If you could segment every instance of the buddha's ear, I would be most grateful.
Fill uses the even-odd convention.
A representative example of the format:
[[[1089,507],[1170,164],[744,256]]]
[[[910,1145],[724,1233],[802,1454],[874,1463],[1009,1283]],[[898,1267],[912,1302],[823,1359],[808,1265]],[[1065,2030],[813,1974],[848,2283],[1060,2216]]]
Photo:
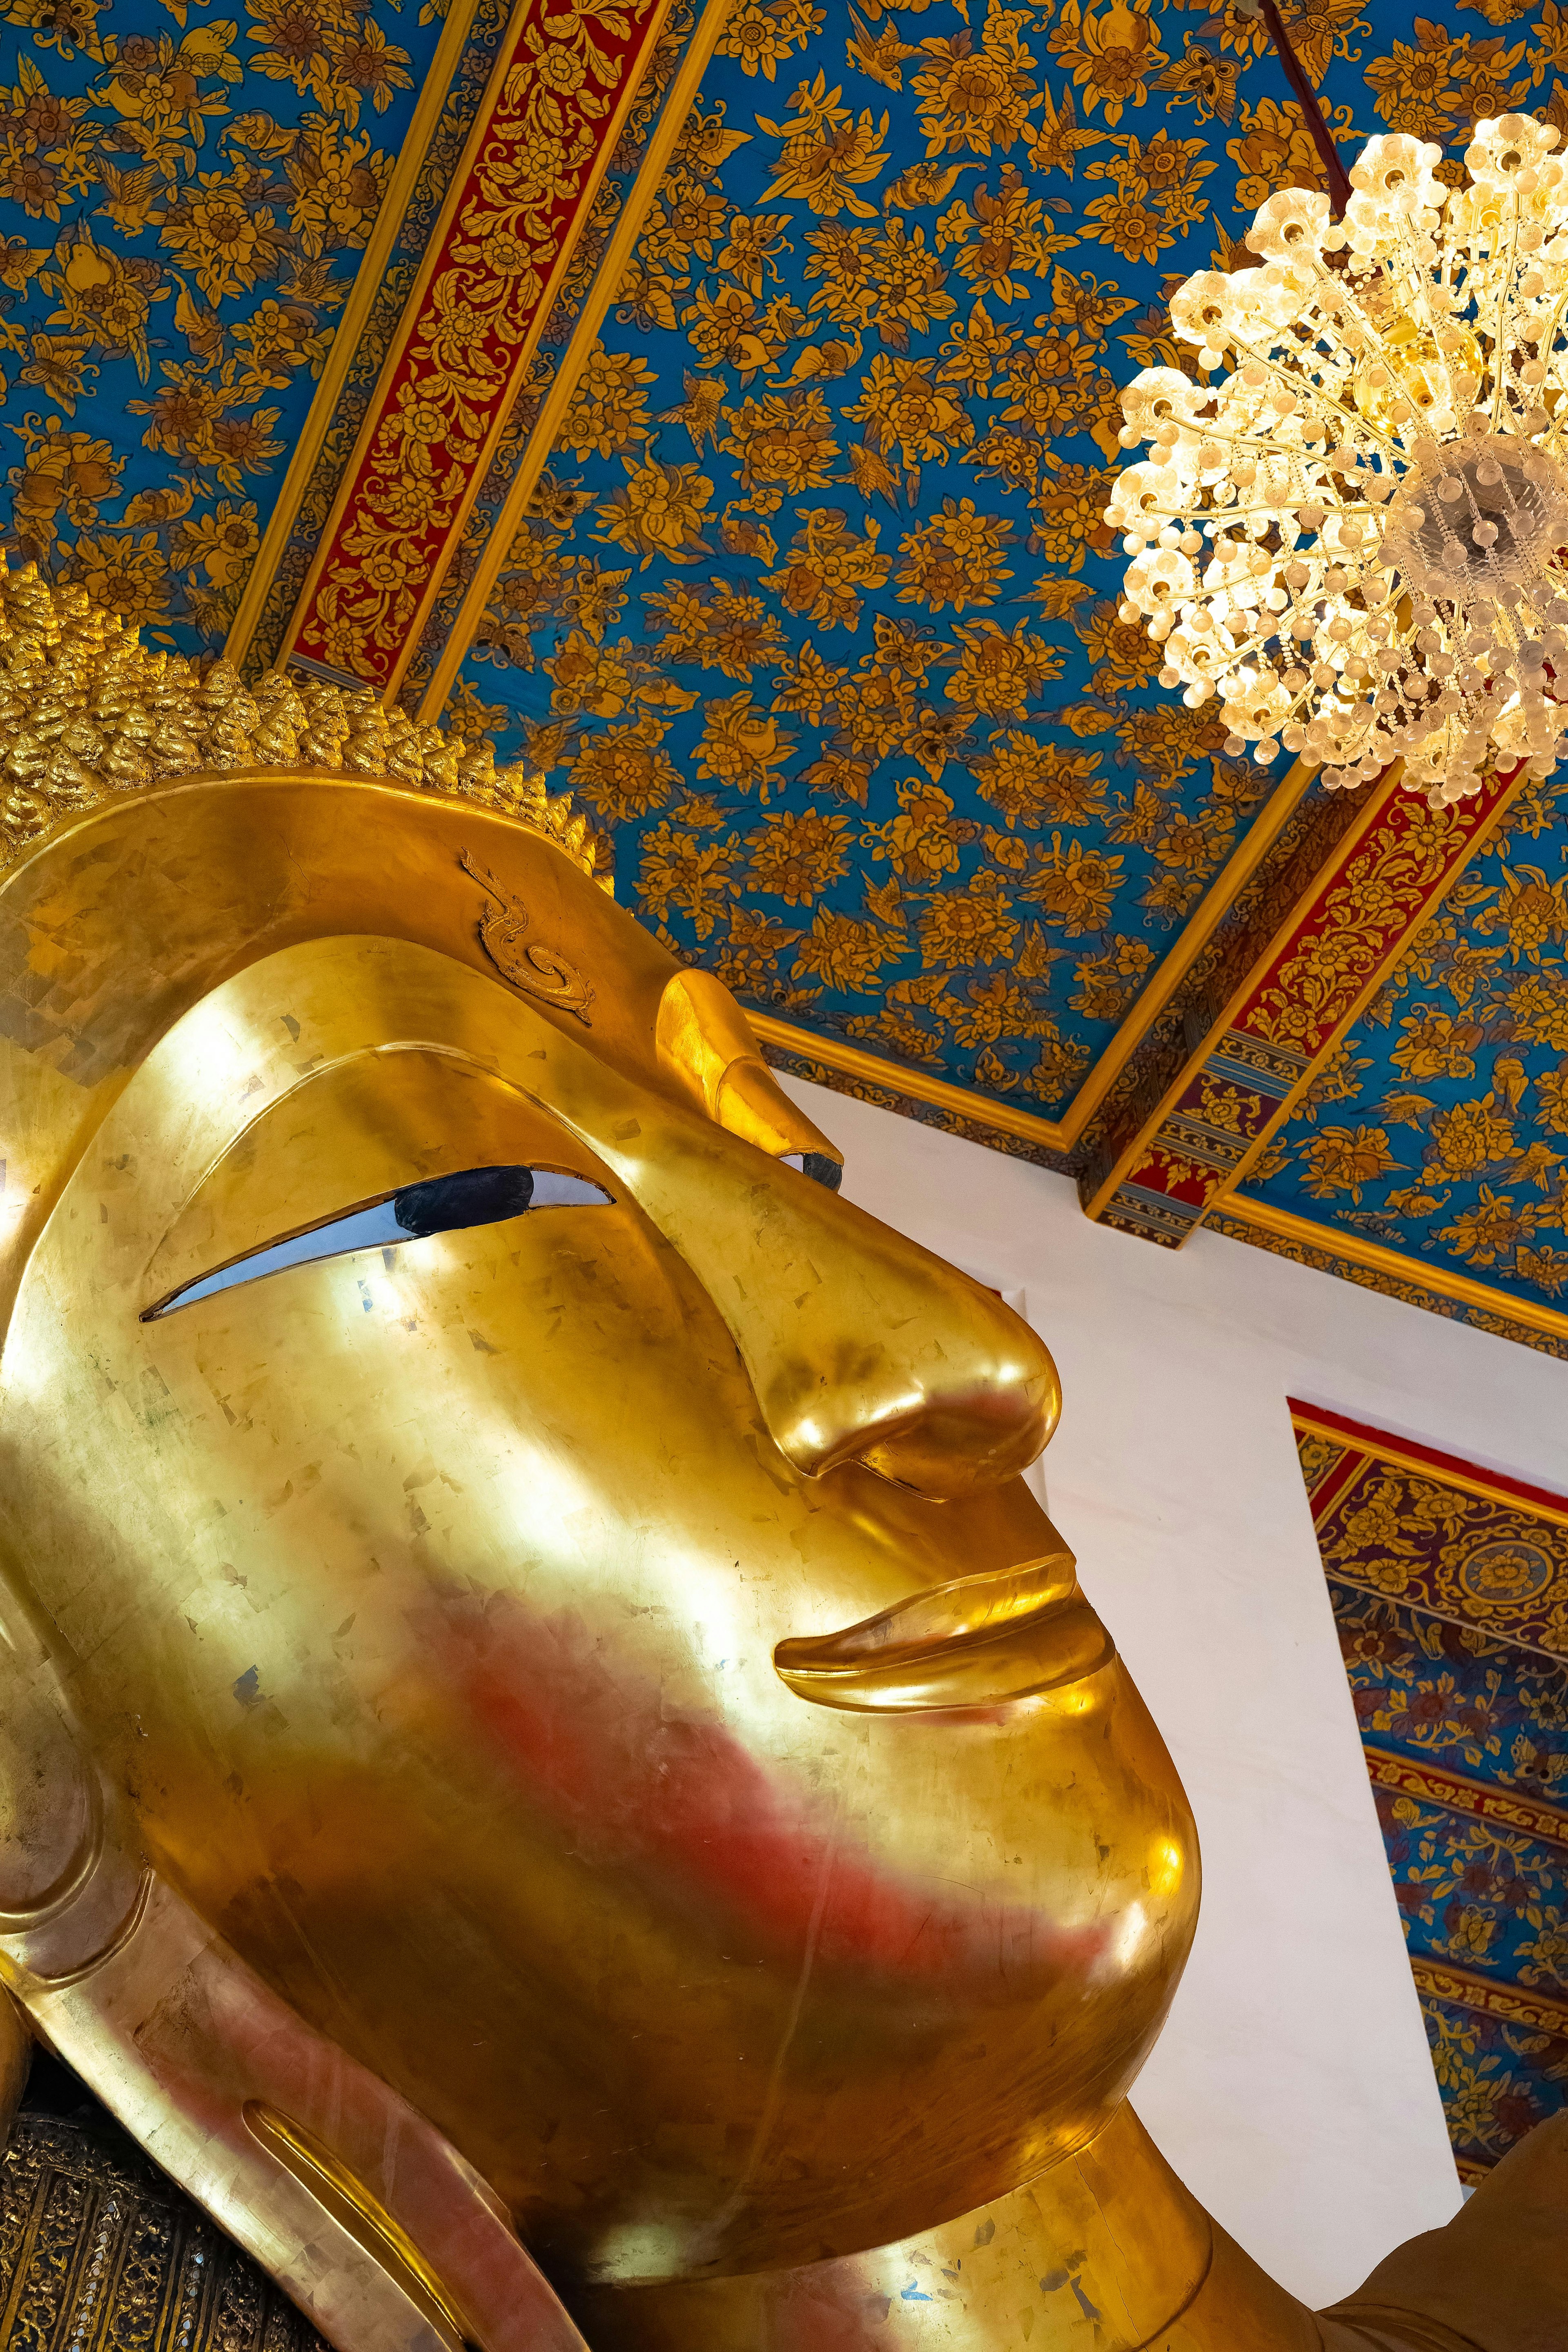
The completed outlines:
[[[16,1579],[0,1572],[0,1947],[30,1967],[47,1958],[28,1948],[40,1934],[48,1945],[47,1922],[75,1907],[72,1897],[85,1891],[104,1843],[104,1798],[85,1744],[72,1721],[47,1636],[39,1631]]]
[[[842,1154],[782,1089],[767,1066],[747,1018],[729,989],[712,973],[691,970],[677,972],[665,986],[659,1003],[656,1041],[659,1063],[714,1122],[776,1158],[794,1153],[828,1168],[842,1167]]]
[[[588,2352],[581,2336],[516,2234],[502,2202],[437,2129],[279,1998],[166,1882],[149,1871],[132,1926],[93,1966],[61,1982],[20,1982],[33,2021],[153,2158],[271,2274],[338,2352]]]
[[[88,1744],[73,1722],[47,1630],[37,1625],[16,1578],[0,1577],[0,2146],[26,2076],[26,2017],[162,2167],[259,2262],[342,2352],[587,2352],[579,2335],[514,2232],[500,2201],[437,2130],[285,2003],[143,1859],[128,1804],[102,1783]]]

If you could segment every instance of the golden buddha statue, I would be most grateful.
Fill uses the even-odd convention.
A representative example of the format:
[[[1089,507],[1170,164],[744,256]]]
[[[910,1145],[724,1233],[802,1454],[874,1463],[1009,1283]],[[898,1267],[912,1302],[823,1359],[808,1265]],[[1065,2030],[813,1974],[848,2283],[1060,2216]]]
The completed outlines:
[[[142,2147],[344,2352],[1262,2352],[1262,2347],[1511,2352],[1568,2341],[1568,2137],[1537,2133],[1447,2230],[1392,2258],[1353,2305],[1316,2318],[1263,2275],[1183,2190],[1125,2103],[1179,1978],[1198,1908],[1195,1833],[1172,1761],[1022,1474],[1052,1433],[1058,1391],[1046,1349],[995,1297],[841,1198],[835,1149],[778,1087],[725,989],[677,963],[601,887],[588,828],[524,776],[326,685],[190,672],[26,571],[0,582],[0,709],[9,719],[0,911],[0,2042],[10,2111],[32,2034],[70,2063]]]

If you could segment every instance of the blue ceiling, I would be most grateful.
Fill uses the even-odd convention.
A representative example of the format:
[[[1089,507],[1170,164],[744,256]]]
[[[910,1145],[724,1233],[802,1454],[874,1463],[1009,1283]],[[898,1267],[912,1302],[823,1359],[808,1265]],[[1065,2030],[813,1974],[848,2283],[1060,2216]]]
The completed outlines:
[[[1315,154],[1261,26],[1207,0],[1050,0],[1014,9],[960,0],[831,11],[805,0],[738,0],[528,521],[512,546],[448,715],[568,783],[614,842],[619,895],[677,948],[804,1032],[989,1106],[1059,1119],[1258,812],[1273,779],[1219,751],[1215,721],[1158,687],[1148,640],[1115,617],[1122,559],[1100,515],[1119,452],[1116,388],[1148,362],[1181,361],[1164,325],[1168,289],[1194,268],[1230,264],[1254,210],[1279,185],[1315,181]],[[383,194],[421,160],[405,142],[444,27],[430,1],[257,0],[243,16],[210,16],[200,0],[17,0],[9,11],[0,204],[0,414],[12,532],[49,568],[188,653],[223,645],[319,384],[329,408],[348,361],[332,341]],[[1328,1252],[1378,1244],[1412,1267],[1549,1311],[1567,1296],[1568,802],[1548,788],[1513,811],[1242,1192],[1301,1221]],[[1568,44],[1552,0],[1494,0],[1428,18],[1410,5],[1320,0],[1285,13],[1345,152],[1390,127],[1443,141],[1453,177],[1474,116],[1519,104],[1568,124],[1556,67]],[[498,34],[497,0],[447,36],[448,170]],[[375,299],[391,323],[435,205],[418,197]]]

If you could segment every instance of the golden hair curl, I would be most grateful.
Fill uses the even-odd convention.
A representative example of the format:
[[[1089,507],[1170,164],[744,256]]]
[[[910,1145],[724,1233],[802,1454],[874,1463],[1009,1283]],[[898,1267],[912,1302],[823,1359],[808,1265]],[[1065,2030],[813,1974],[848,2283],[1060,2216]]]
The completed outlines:
[[[490,743],[453,737],[374,698],[310,677],[273,668],[249,687],[225,659],[205,668],[142,645],[139,630],[94,604],[79,586],[55,586],[32,565],[0,572],[0,740],[8,743],[0,782],[0,874],[62,821],[120,795],[178,781],[256,772],[301,771],[380,778],[421,793],[473,802],[521,823],[559,846],[589,876],[609,887],[608,845],[564,795],[550,795],[540,775],[521,766],[497,769]]]

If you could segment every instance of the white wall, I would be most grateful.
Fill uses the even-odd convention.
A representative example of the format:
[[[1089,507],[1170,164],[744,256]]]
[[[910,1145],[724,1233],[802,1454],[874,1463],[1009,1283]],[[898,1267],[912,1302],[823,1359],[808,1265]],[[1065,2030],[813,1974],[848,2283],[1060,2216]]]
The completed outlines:
[[[1173,1750],[1199,1821],[1205,1887],[1196,1946],[1165,2032],[1133,2095],[1168,2158],[1234,2236],[1283,2283],[1316,2306],[1349,2293],[1395,2242],[1449,2219],[1460,2200],[1292,1437],[1285,1399],[1291,1394],[1550,1486],[1568,1478],[1568,1365],[1203,1231],[1177,1254],[1089,1223],[1065,1178],[794,1080],[789,1088],[847,1153],[846,1194],[938,1253],[1026,1296],[1028,1317],[1054,1350],[1064,1382],[1065,1417],[1043,1465],[1050,1509]]]

